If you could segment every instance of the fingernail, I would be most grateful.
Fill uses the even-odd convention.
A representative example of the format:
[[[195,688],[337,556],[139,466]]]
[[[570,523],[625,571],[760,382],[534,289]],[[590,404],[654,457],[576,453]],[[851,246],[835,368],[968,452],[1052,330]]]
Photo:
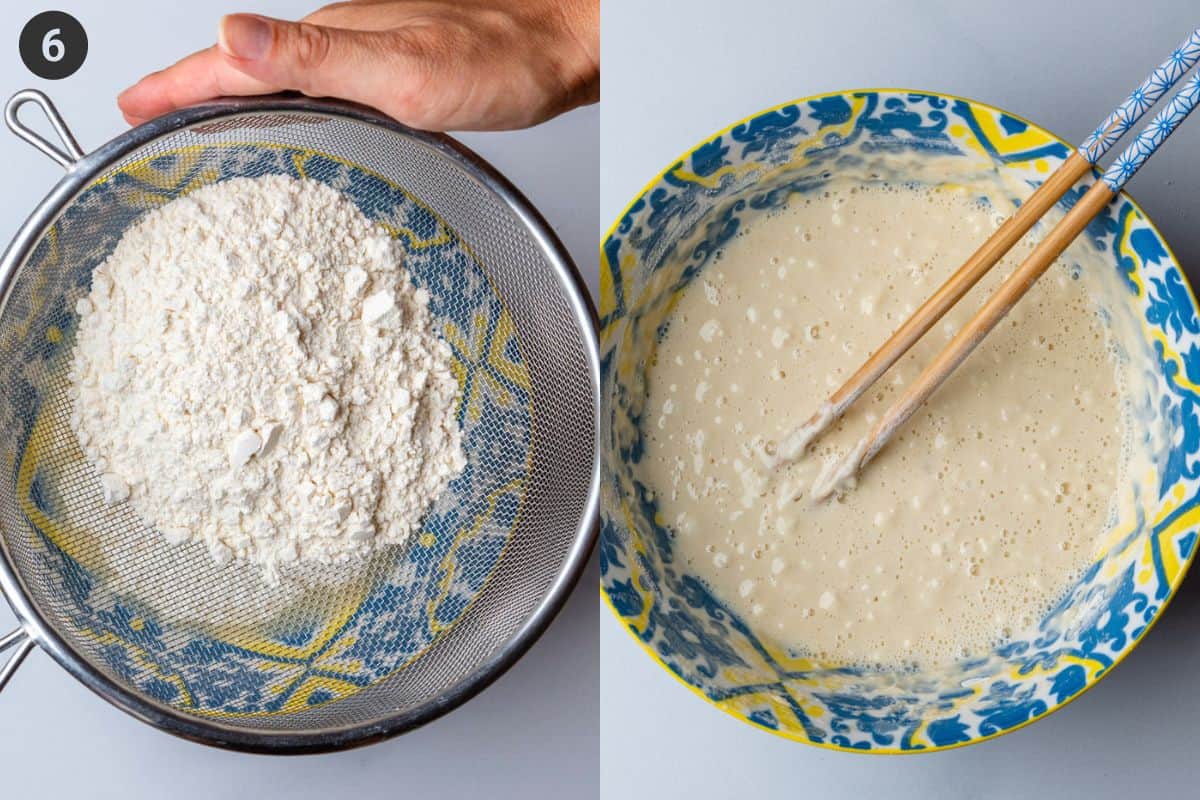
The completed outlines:
[[[272,34],[270,24],[261,17],[247,14],[236,14],[223,17],[219,26],[218,45],[224,52],[236,58],[248,60],[257,60],[266,56],[271,44]]]
[[[137,92],[142,84],[142,80],[128,87],[119,93],[116,98],[118,106],[123,108],[130,97],[136,95]]]

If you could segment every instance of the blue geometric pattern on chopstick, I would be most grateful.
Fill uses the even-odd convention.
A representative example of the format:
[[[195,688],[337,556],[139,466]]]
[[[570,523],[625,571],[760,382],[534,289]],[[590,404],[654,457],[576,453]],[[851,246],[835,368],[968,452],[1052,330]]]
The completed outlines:
[[[1193,66],[1200,60],[1200,28],[1198,28],[1137,88],[1095,130],[1078,148],[1080,154],[1093,164],[1100,160],[1112,145],[1118,140]]]
[[[1115,195],[1132,176],[1195,108],[1200,101],[1200,73],[1196,73],[1171,100],[1167,106],[1146,126],[1135,140],[1103,174],[1102,179]]]

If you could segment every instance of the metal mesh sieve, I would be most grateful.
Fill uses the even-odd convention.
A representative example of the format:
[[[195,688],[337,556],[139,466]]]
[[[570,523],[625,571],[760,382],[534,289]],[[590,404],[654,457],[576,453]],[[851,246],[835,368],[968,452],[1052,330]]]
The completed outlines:
[[[0,263],[0,420],[10,434],[0,446],[0,581],[23,626],[17,635],[0,640],[0,650],[27,635],[100,695],[157,726],[210,743],[272,752],[332,749],[408,730],[469,698],[519,657],[557,611],[586,560],[594,535],[598,377],[593,319],[568,256],[536,212],[495,171],[447,137],[408,130],[361,107],[296,98],[231,101],[189,109],[145,124],[83,157],[45,96],[25,91],[10,100],[7,117],[13,130],[68,167],[68,173],[23,227]],[[470,467],[434,505],[415,541],[348,568],[310,568],[271,589],[249,565],[216,566],[198,544],[172,548],[125,507],[103,504],[96,473],[81,453],[67,422],[72,407],[66,374],[75,327],[74,301],[87,294],[90,276],[138,214],[195,188],[232,177],[275,173],[320,180],[339,189],[407,245],[406,268],[435,295],[434,314],[455,351],[463,390],[460,409]],[[65,153],[16,121],[16,107],[31,100],[43,106],[67,148]],[[0,674],[0,686],[27,647]]]

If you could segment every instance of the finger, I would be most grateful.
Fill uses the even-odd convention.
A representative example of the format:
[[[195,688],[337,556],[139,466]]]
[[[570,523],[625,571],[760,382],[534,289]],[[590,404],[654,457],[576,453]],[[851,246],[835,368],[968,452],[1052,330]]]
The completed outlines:
[[[120,94],[117,99],[118,105],[128,122],[137,124],[175,109],[224,95],[249,95],[269,93],[279,89],[230,66],[214,46],[188,56],[171,67],[147,76]]]
[[[395,75],[394,62],[398,55],[381,46],[376,34],[365,32],[278,20],[256,15],[234,14],[222,18],[218,47],[227,64],[249,76],[266,84],[299,91],[314,96],[333,96],[370,103],[385,95]],[[392,69],[383,69],[384,63],[391,63]]]

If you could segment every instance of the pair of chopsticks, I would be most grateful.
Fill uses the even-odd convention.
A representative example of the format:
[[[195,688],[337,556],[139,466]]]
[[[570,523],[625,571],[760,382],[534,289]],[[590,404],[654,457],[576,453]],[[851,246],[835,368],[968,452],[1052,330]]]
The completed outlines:
[[[922,306],[846,381],[808,421],[784,438],[777,451],[775,467],[799,459],[812,441],[826,429],[956,303],[1055,205],[1162,96],[1171,89],[1200,59],[1200,27],[1130,95]],[[1200,102],[1200,71],[1192,77],[1038,245],[880,419],[852,451],[838,461],[828,464],[809,494],[813,500],[825,499],[860,471],[1000,321],[1096,215],[1114,199],[1126,183]]]

